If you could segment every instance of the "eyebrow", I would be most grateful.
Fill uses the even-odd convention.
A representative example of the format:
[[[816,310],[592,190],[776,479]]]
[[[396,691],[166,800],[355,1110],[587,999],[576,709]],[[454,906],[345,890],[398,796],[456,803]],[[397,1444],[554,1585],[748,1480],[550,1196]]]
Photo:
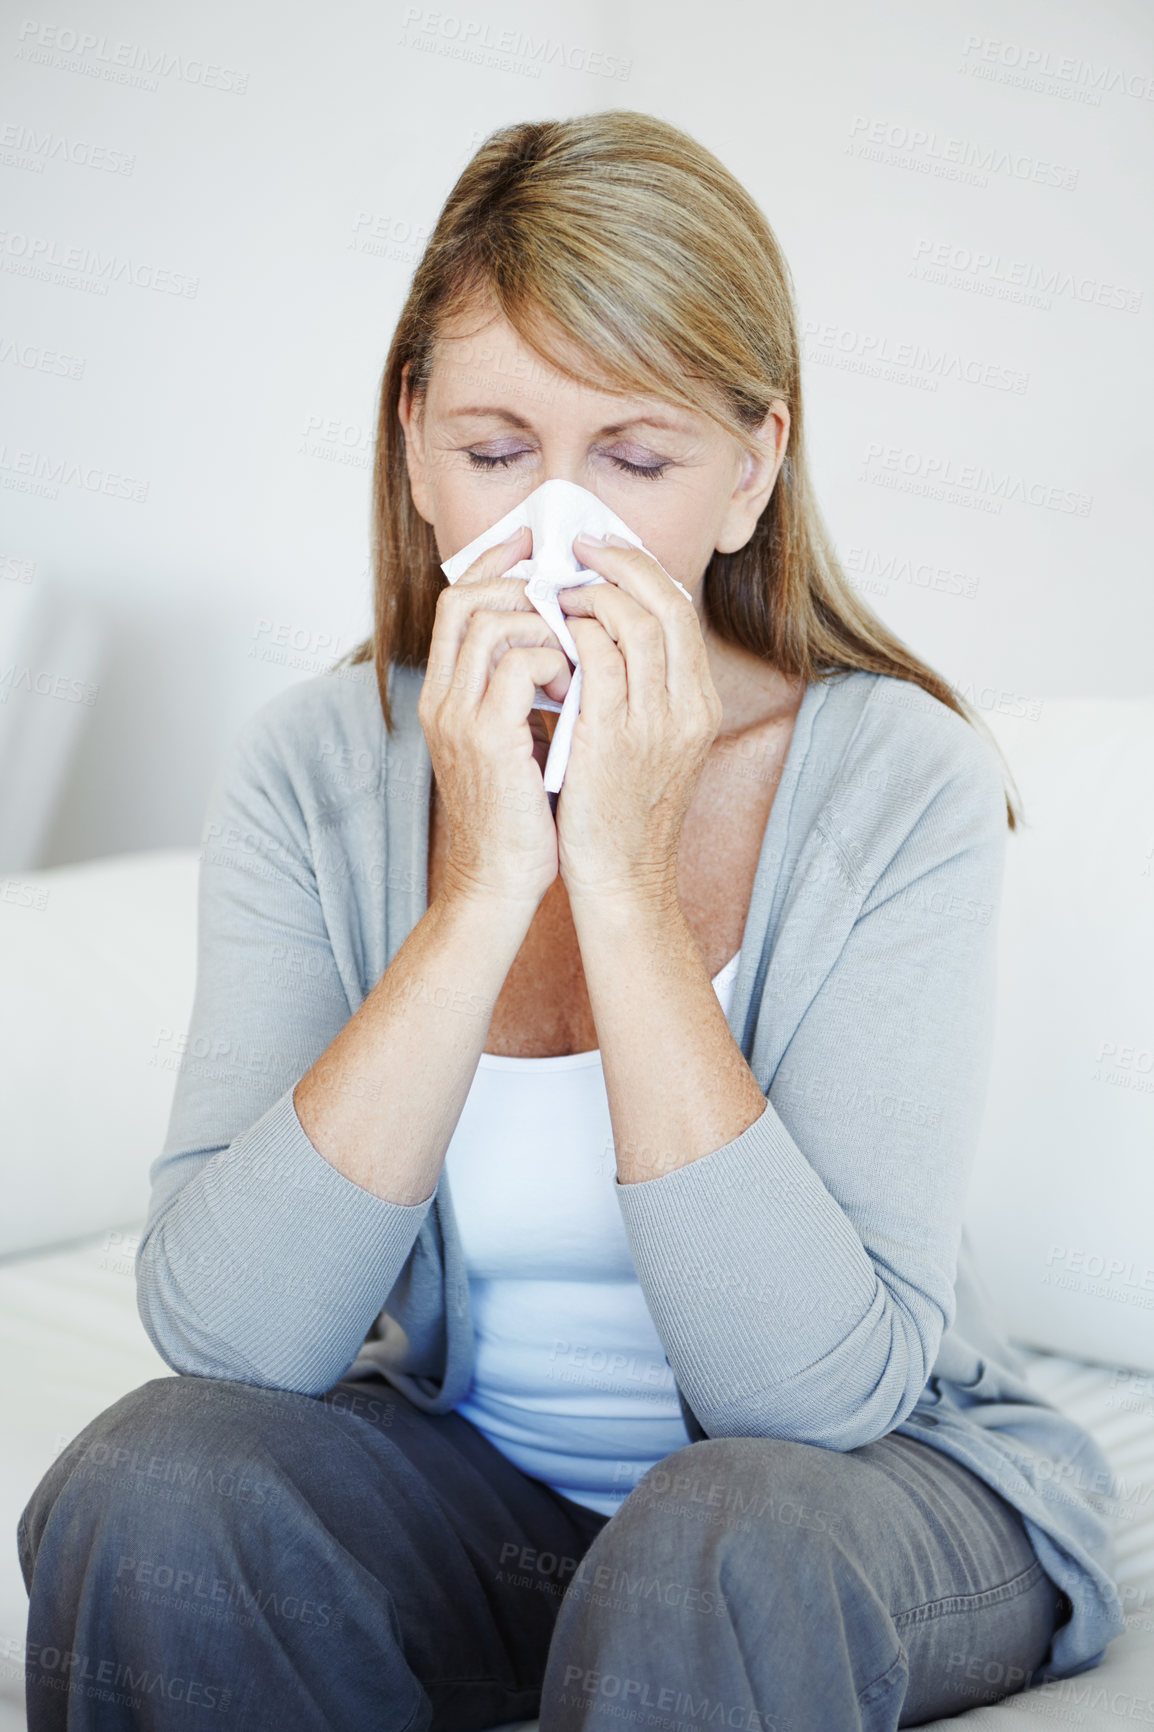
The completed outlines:
[[[682,422],[657,415],[638,415],[604,426],[597,431],[602,434],[617,434],[631,427],[646,425],[681,433],[689,431]],[[455,409],[447,412],[447,418],[470,416],[499,418],[521,429],[531,430],[531,422],[504,407],[474,405]]]

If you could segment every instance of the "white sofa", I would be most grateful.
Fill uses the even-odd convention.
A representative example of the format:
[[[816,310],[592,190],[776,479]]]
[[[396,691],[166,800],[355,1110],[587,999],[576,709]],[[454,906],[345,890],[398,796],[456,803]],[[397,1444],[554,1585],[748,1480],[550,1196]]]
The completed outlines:
[[[1129,1625],[1097,1669],[985,1708],[961,1709],[976,1730],[1021,1724],[1096,1732],[1128,1722],[1154,1724],[1154,999],[1154,699],[1046,701],[1035,721],[989,716],[1026,806],[1027,826],[1010,840],[1000,935],[998,1024],[991,1084],[965,1224],[990,1290],[1040,1392],[1086,1424],[1101,1443],[1120,1483],[1116,1573]],[[0,1452],[0,1702],[0,1732],[23,1725],[21,1654],[26,1604],[12,1537],[20,1510],[55,1454],[96,1414],[143,1380],[168,1373],[137,1321],[132,1256],[147,1201],[147,1168],[163,1141],[175,1072],[166,1057],[187,1025],[194,987],[196,849],[130,855],[0,878],[0,1097],[4,1102],[5,1217],[0,1232],[0,1290],[9,1409]]]
[[[54,582],[38,571],[34,562],[0,554],[0,641],[4,654],[4,680],[0,690],[0,873],[20,873],[39,860],[99,694],[106,645],[103,627],[93,606],[76,595],[65,597]]]

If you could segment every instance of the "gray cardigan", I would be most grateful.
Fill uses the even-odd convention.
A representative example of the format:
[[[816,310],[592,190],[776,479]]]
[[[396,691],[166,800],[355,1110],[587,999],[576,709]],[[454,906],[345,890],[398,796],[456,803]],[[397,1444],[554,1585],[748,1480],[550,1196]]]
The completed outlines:
[[[1024,1364],[991,1314],[961,1222],[992,1052],[997,917],[1008,836],[1001,769],[987,742],[959,715],[911,683],[858,671],[811,682],[803,698],[761,849],[727,1022],[767,1099],[764,1113],[732,1142],[672,1172],[615,1188],[641,1287],[673,1371],[690,1439],[731,1435],[782,1437],[847,1452],[897,1430],[954,1456],[1018,1509],[1044,1568],[1068,1597],[1072,1615],[1055,1637],[1049,1678],[1086,1670],[1125,1627],[1111,1572],[1117,1487],[1097,1443],[1023,1381]],[[155,1061],[177,1070],[174,1102],[138,1258],[138,1306],[152,1342],[175,1371],[318,1394],[343,1377],[380,1374],[426,1412],[451,1411],[468,1391],[474,1357],[468,1279],[444,1170],[430,1199],[407,1207],[379,1199],[340,1174],[309,1143],[292,1104],[293,1087],[362,1003],[426,909],[430,762],[416,707],[424,671],[393,665],[389,680],[397,731],[386,736],[371,664],[307,678],[265,703],[240,730],[211,791],[200,861],[197,991],[187,1040],[160,1037]]]

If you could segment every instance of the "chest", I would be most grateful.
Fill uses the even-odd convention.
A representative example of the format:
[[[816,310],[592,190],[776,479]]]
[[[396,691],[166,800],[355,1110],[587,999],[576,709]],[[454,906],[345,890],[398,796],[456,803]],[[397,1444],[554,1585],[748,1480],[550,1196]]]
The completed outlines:
[[[712,979],[740,948],[762,844],[792,734],[793,716],[735,741],[718,742],[703,770],[683,825],[677,857],[680,905]],[[589,1052],[599,1045],[565,886],[558,876],[543,897],[497,999],[483,1051],[504,1057],[539,1058]],[[429,824],[428,897],[431,903],[441,886],[450,837],[434,781]]]

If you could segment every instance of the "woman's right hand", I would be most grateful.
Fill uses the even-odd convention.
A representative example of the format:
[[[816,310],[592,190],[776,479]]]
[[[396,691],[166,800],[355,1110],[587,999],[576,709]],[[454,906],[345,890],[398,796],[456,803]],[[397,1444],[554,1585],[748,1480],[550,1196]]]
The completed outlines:
[[[455,584],[446,586],[439,597],[418,709],[450,835],[445,871],[445,885],[467,893],[521,903],[533,912],[558,873],[558,835],[538,764],[529,719],[538,685],[559,703],[568,689],[573,671],[556,635],[526,597],[524,581],[503,574],[531,552],[532,533],[525,525],[512,539],[484,551]]]

